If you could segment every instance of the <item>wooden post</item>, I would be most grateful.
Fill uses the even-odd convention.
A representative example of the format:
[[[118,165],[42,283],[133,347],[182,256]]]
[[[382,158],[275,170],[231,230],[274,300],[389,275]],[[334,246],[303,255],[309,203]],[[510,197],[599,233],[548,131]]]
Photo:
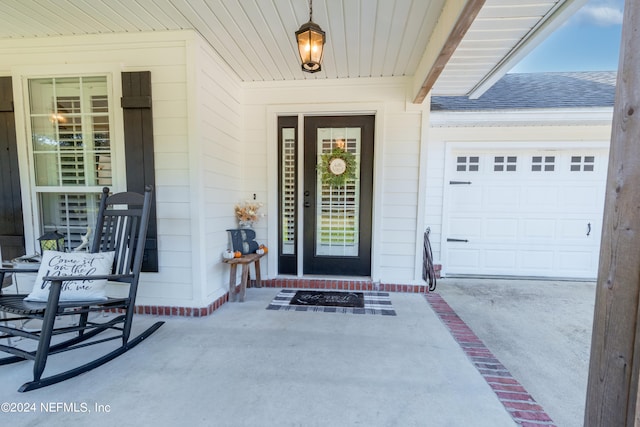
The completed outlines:
[[[613,123],[599,265],[584,426],[616,427],[640,425],[638,382],[640,371],[640,163],[640,3],[636,0],[626,0]]]

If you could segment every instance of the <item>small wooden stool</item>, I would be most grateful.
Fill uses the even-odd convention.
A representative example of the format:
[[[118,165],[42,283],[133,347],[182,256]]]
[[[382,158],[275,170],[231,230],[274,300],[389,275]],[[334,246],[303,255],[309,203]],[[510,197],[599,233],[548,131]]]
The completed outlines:
[[[238,258],[223,259],[224,263],[229,264],[231,268],[230,273],[230,284],[229,289],[230,297],[230,301],[235,301],[237,295],[235,282],[236,278],[237,267],[238,263],[242,266],[241,275],[240,295],[239,302],[244,302],[245,292],[249,279],[251,263],[254,263],[256,274],[256,287],[261,287],[260,264],[260,259],[266,254],[257,254],[253,253],[244,255]]]

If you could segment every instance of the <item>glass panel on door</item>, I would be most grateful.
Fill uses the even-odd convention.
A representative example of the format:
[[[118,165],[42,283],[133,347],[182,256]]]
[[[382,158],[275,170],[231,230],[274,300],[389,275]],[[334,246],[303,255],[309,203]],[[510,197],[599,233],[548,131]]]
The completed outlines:
[[[315,251],[316,256],[328,256],[357,257],[359,252],[360,180],[359,164],[360,166],[361,128],[317,128],[317,175],[316,210]],[[329,173],[337,176],[350,173],[356,176],[352,178],[347,178],[344,183],[336,184],[323,179],[323,175]],[[342,155],[343,151],[349,154]]]

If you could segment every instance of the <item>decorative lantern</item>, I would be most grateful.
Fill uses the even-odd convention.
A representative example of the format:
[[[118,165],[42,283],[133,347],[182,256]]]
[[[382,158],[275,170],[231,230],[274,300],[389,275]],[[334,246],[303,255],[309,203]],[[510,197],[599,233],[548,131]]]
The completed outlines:
[[[38,238],[42,254],[43,254],[45,250],[61,251],[65,251],[64,242],[64,236],[56,231],[48,232]]]
[[[312,21],[312,0],[310,0],[310,12],[309,21],[301,26],[295,34],[298,46],[299,55],[301,60],[301,66],[303,71],[313,73],[321,71],[321,63],[323,55],[323,51],[325,42],[325,33],[320,26]]]

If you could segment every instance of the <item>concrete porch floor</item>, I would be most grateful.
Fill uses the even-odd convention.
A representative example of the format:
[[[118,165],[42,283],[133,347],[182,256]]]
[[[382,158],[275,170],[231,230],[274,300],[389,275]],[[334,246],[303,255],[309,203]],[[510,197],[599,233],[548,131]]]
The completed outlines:
[[[279,289],[248,289],[245,303],[229,303],[205,318],[170,317],[154,335],[121,357],[86,374],[46,388],[18,394],[19,385],[30,379],[32,362],[0,367],[0,411],[28,409],[27,413],[9,412],[1,415],[14,426],[46,425],[51,426],[117,425],[290,426],[512,426],[517,425],[495,392],[459,345],[422,294],[391,293],[391,300],[397,316],[265,310]],[[439,281],[438,292],[552,417],[556,424],[544,421],[534,425],[579,426],[581,422],[587,370],[565,358],[566,352],[556,353],[556,347],[566,347],[581,360],[588,352],[591,318],[587,305],[593,301],[577,302],[586,308],[575,314],[572,308],[580,298],[587,299],[595,284],[560,282],[521,282],[450,280]],[[71,352],[51,358],[47,367],[54,371],[68,360],[88,356]],[[522,309],[533,293],[553,302],[546,308]],[[140,330],[163,317],[138,315],[133,325]],[[521,299],[513,289],[525,295]]]

